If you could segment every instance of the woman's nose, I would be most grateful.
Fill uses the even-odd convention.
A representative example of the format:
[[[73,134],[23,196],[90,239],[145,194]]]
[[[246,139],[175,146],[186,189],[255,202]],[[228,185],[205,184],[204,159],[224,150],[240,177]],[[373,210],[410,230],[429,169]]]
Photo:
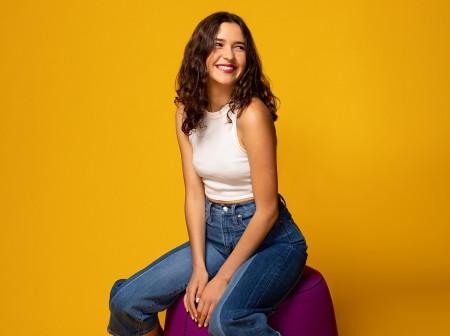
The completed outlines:
[[[224,48],[223,51],[222,57],[225,59],[230,60],[234,59],[234,53],[232,49],[233,48]]]

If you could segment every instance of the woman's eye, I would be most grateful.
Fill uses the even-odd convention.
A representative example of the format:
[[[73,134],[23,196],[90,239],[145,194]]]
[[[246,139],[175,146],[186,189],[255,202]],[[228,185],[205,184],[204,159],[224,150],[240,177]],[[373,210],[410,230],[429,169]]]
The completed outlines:
[[[215,47],[222,47],[222,43],[216,42],[215,45]]]
[[[240,45],[239,46],[238,44],[237,49],[244,51],[245,49],[245,47]]]

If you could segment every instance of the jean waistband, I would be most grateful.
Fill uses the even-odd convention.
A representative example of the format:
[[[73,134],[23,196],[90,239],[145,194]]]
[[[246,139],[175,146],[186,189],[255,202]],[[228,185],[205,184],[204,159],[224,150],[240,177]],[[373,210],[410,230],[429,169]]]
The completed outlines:
[[[247,201],[236,203],[229,204],[217,203],[210,201],[207,197],[205,203],[207,211],[211,211],[211,209],[213,209],[219,211],[225,209],[231,214],[235,214],[236,210],[243,208],[256,207],[255,201],[254,199]],[[279,208],[285,208],[286,206],[286,202],[281,194],[278,194],[278,202]]]

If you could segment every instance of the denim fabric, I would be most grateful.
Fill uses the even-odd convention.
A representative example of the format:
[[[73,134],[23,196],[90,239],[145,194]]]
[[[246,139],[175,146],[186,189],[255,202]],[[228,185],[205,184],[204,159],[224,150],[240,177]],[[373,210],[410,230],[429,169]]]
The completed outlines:
[[[268,336],[280,334],[267,325],[267,316],[273,313],[276,307],[295,285],[299,279],[307,259],[307,247],[304,237],[292,218],[285,205],[284,199],[280,196],[279,207],[279,215],[273,227],[254,255],[237,270],[213,312],[209,326],[209,334],[213,336],[230,336],[253,335]],[[108,329],[109,334],[120,336],[142,335],[154,329],[158,324],[157,313],[165,309],[177,299],[178,295],[186,289],[192,273],[191,253],[189,243],[185,243],[166,254],[130,278],[116,281],[111,291],[110,300],[110,309],[111,313]],[[256,210],[255,202],[251,201],[235,204],[215,204],[206,199],[206,265],[210,278],[214,277],[228,256],[234,249]]]

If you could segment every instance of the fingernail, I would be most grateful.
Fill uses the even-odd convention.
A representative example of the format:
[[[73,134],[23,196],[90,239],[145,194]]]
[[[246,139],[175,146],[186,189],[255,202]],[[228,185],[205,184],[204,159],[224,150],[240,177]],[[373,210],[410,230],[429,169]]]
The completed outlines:
[[[206,322],[204,326],[205,328],[209,326],[208,325]]]
[[[197,303],[199,303],[200,299],[200,298],[197,297],[195,301]]]
[[[198,324],[198,327],[201,328],[203,326],[200,324]]]

